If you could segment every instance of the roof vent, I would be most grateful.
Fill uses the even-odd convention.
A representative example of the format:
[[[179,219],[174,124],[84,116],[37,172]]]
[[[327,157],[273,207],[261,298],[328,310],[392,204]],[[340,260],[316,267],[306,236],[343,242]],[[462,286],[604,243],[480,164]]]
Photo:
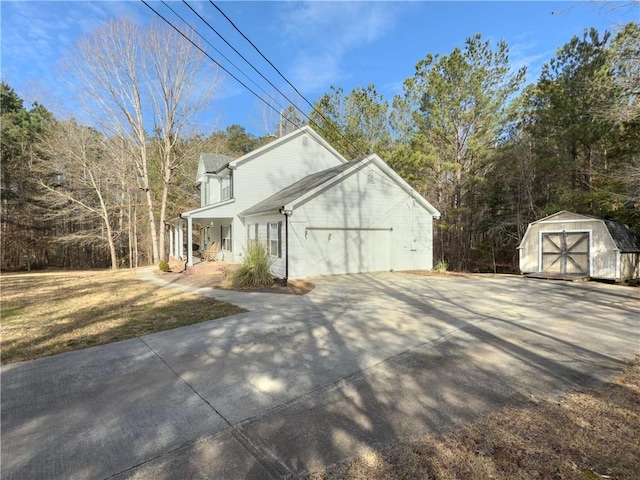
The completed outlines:
[[[307,147],[309,143],[307,134],[302,137],[302,145],[306,147]]]

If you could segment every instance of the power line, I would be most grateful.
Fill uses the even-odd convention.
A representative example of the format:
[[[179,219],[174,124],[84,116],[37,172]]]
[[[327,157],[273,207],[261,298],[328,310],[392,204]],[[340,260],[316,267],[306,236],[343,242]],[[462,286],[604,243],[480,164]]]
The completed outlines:
[[[189,38],[185,34],[145,1],[146,0],[141,0],[146,6],[177,32],[186,40],[194,46],[208,58],[216,64],[216,65],[227,73],[241,85],[270,108],[276,112],[280,116],[282,116],[275,107],[268,103],[265,99],[261,97],[254,91],[229,71],[198,45]],[[255,70],[273,86],[261,73],[219,34],[216,32],[223,40]],[[334,131],[345,141],[348,147],[353,147],[353,145],[337,127],[333,126]],[[202,38],[206,41],[202,35],[198,33],[194,27],[193,27],[180,16],[178,15],[171,8],[169,9],[188,26]],[[274,86],[282,95],[310,121],[312,121],[310,117],[298,107],[297,107],[278,89]],[[368,164],[364,167],[369,169],[381,178],[386,181],[386,177],[376,170]],[[186,5],[213,30],[216,31],[208,23],[183,0]],[[312,107],[325,121],[330,122],[320,111]],[[315,126],[325,135],[327,135],[327,131],[318,125]],[[302,127],[291,120],[286,119],[291,123],[298,128]],[[296,91],[297,93],[309,103],[307,99],[292,86]],[[227,59],[238,70],[246,76],[239,68]],[[210,46],[220,53],[216,48],[207,41]],[[346,149],[351,153],[349,148]]]
[[[355,149],[355,153],[358,153],[358,149],[349,140],[340,129],[333,125],[331,121],[306,98],[279,70],[260,50],[235,24],[212,0],[208,1],[232,26],[284,80],[287,84],[291,86],[296,93],[311,107],[312,111],[318,114],[342,139],[346,144],[348,153],[353,156],[352,148]],[[285,96],[290,103],[311,122],[311,118]],[[326,130],[316,124],[317,127],[326,133]]]
[[[161,0],[164,5],[189,28],[220,55],[223,58],[237,70],[241,74],[251,82],[281,108],[284,108],[279,102],[252,79],[210,42],[191,25],[179,14],[168,4],[163,0]]]
[[[146,0],[142,0],[140,1],[158,16],[186,40],[200,51],[220,68],[228,74],[247,90],[271,108],[277,113],[280,114],[277,109],[268,103],[253,90],[227,69],[223,66],[204,50],[183,33],[182,31],[175,26],[160,13],[148,4]]]
[[[260,50],[235,24],[212,0],[208,1],[232,26],[259,54],[285,81],[311,108],[316,113],[328,124],[331,125],[331,123],[322,112],[317,109],[280,71]],[[348,147],[354,147],[353,145],[337,127],[333,126],[333,128],[343,139],[347,144]],[[301,113],[306,116],[310,122],[311,118],[294,105]],[[348,148],[348,150],[350,154],[354,153]],[[290,100],[289,102],[293,104]]]
[[[260,55],[295,91],[312,109],[315,112],[339,135],[343,147],[346,145],[348,152],[356,159],[351,149],[355,149],[355,153],[359,153],[357,147],[353,145],[340,129],[332,124],[323,113],[314,107],[309,101],[280,71],[258,48],[234,23],[213,1],[208,0],[217,10],[233,27]],[[298,107],[282,92],[271,82],[248,60],[234,47],[225,39],[205,20],[184,0],[183,1],[186,5],[235,52],[264,79],[284,97],[295,108],[300,111],[310,122],[312,118]],[[385,184],[388,184],[386,177],[368,164],[366,167],[381,178]],[[328,132],[323,127],[315,125],[326,137]],[[292,121],[287,119],[291,123],[298,128],[301,128]]]
[[[311,121],[310,116],[300,108],[296,106],[294,102],[276,86],[243,55],[232,45],[206,20],[188,4],[186,0],[182,0],[185,5],[208,27],[239,56],[259,75],[285,99],[309,121]],[[260,54],[280,75],[295,91],[305,102],[329,124],[329,120],[319,111],[299,92],[297,88],[282,75],[275,65],[266,58],[257,48],[235,25],[211,0],[210,2],[225,18]],[[337,129],[335,129],[342,138],[346,141],[347,151],[352,153],[348,147],[352,146],[346,137]],[[287,120],[299,128],[301,127],[288,119]],[[327,131],[318,126],[326,135]]]
[[[212,0],[208,0],[218,11],[233,27],[259,54],[280,76],[282,78],[288,83],[301,98],[303,98],[310,107],[315,110],[314,106],[307,100],[305,96],[301,94],[298,90],[280,71],[258,48],[235,24]]]

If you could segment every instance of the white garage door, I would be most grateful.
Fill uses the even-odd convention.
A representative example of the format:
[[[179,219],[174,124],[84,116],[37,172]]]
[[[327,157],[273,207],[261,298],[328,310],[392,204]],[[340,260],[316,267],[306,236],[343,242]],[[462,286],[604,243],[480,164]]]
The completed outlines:
[[[306,233],[307,271],[309,275],[358,273],[390,270],[390,229],[331,229],[308,227]]]

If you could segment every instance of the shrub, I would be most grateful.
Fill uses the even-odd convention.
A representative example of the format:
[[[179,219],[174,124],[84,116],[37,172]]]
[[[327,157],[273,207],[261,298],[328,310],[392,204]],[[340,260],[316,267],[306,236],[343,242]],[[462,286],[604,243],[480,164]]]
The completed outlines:
[[[270,256],[266,245],[258,243],[253,243],[247,248],[244,262],[230,273],[230,277],[231,285],[235,288],[251,288],[269,286],[273,284],[273,277],[270,271],[273,262]]]
[[[161,261],[159,264],[159,269],[163,272],[168,272],[170,271],[170,267],[168,262],[164,261]]]
[[[442,273],[447,271],[449,267],[448,263],[443,259],[438,262],[434,268],[435,271]]]

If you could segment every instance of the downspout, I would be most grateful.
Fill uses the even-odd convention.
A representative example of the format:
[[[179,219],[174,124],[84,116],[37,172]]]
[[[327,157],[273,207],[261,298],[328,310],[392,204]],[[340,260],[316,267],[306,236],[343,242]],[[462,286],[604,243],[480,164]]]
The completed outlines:
[[[289,218],[292,214],[292,210],[287,210],[283,207],[279,211],[279,213],[285,216],[285,276],[283,280],[283,285],[286,286],[288,282],[289,270],[289,241],[288,228]]]

